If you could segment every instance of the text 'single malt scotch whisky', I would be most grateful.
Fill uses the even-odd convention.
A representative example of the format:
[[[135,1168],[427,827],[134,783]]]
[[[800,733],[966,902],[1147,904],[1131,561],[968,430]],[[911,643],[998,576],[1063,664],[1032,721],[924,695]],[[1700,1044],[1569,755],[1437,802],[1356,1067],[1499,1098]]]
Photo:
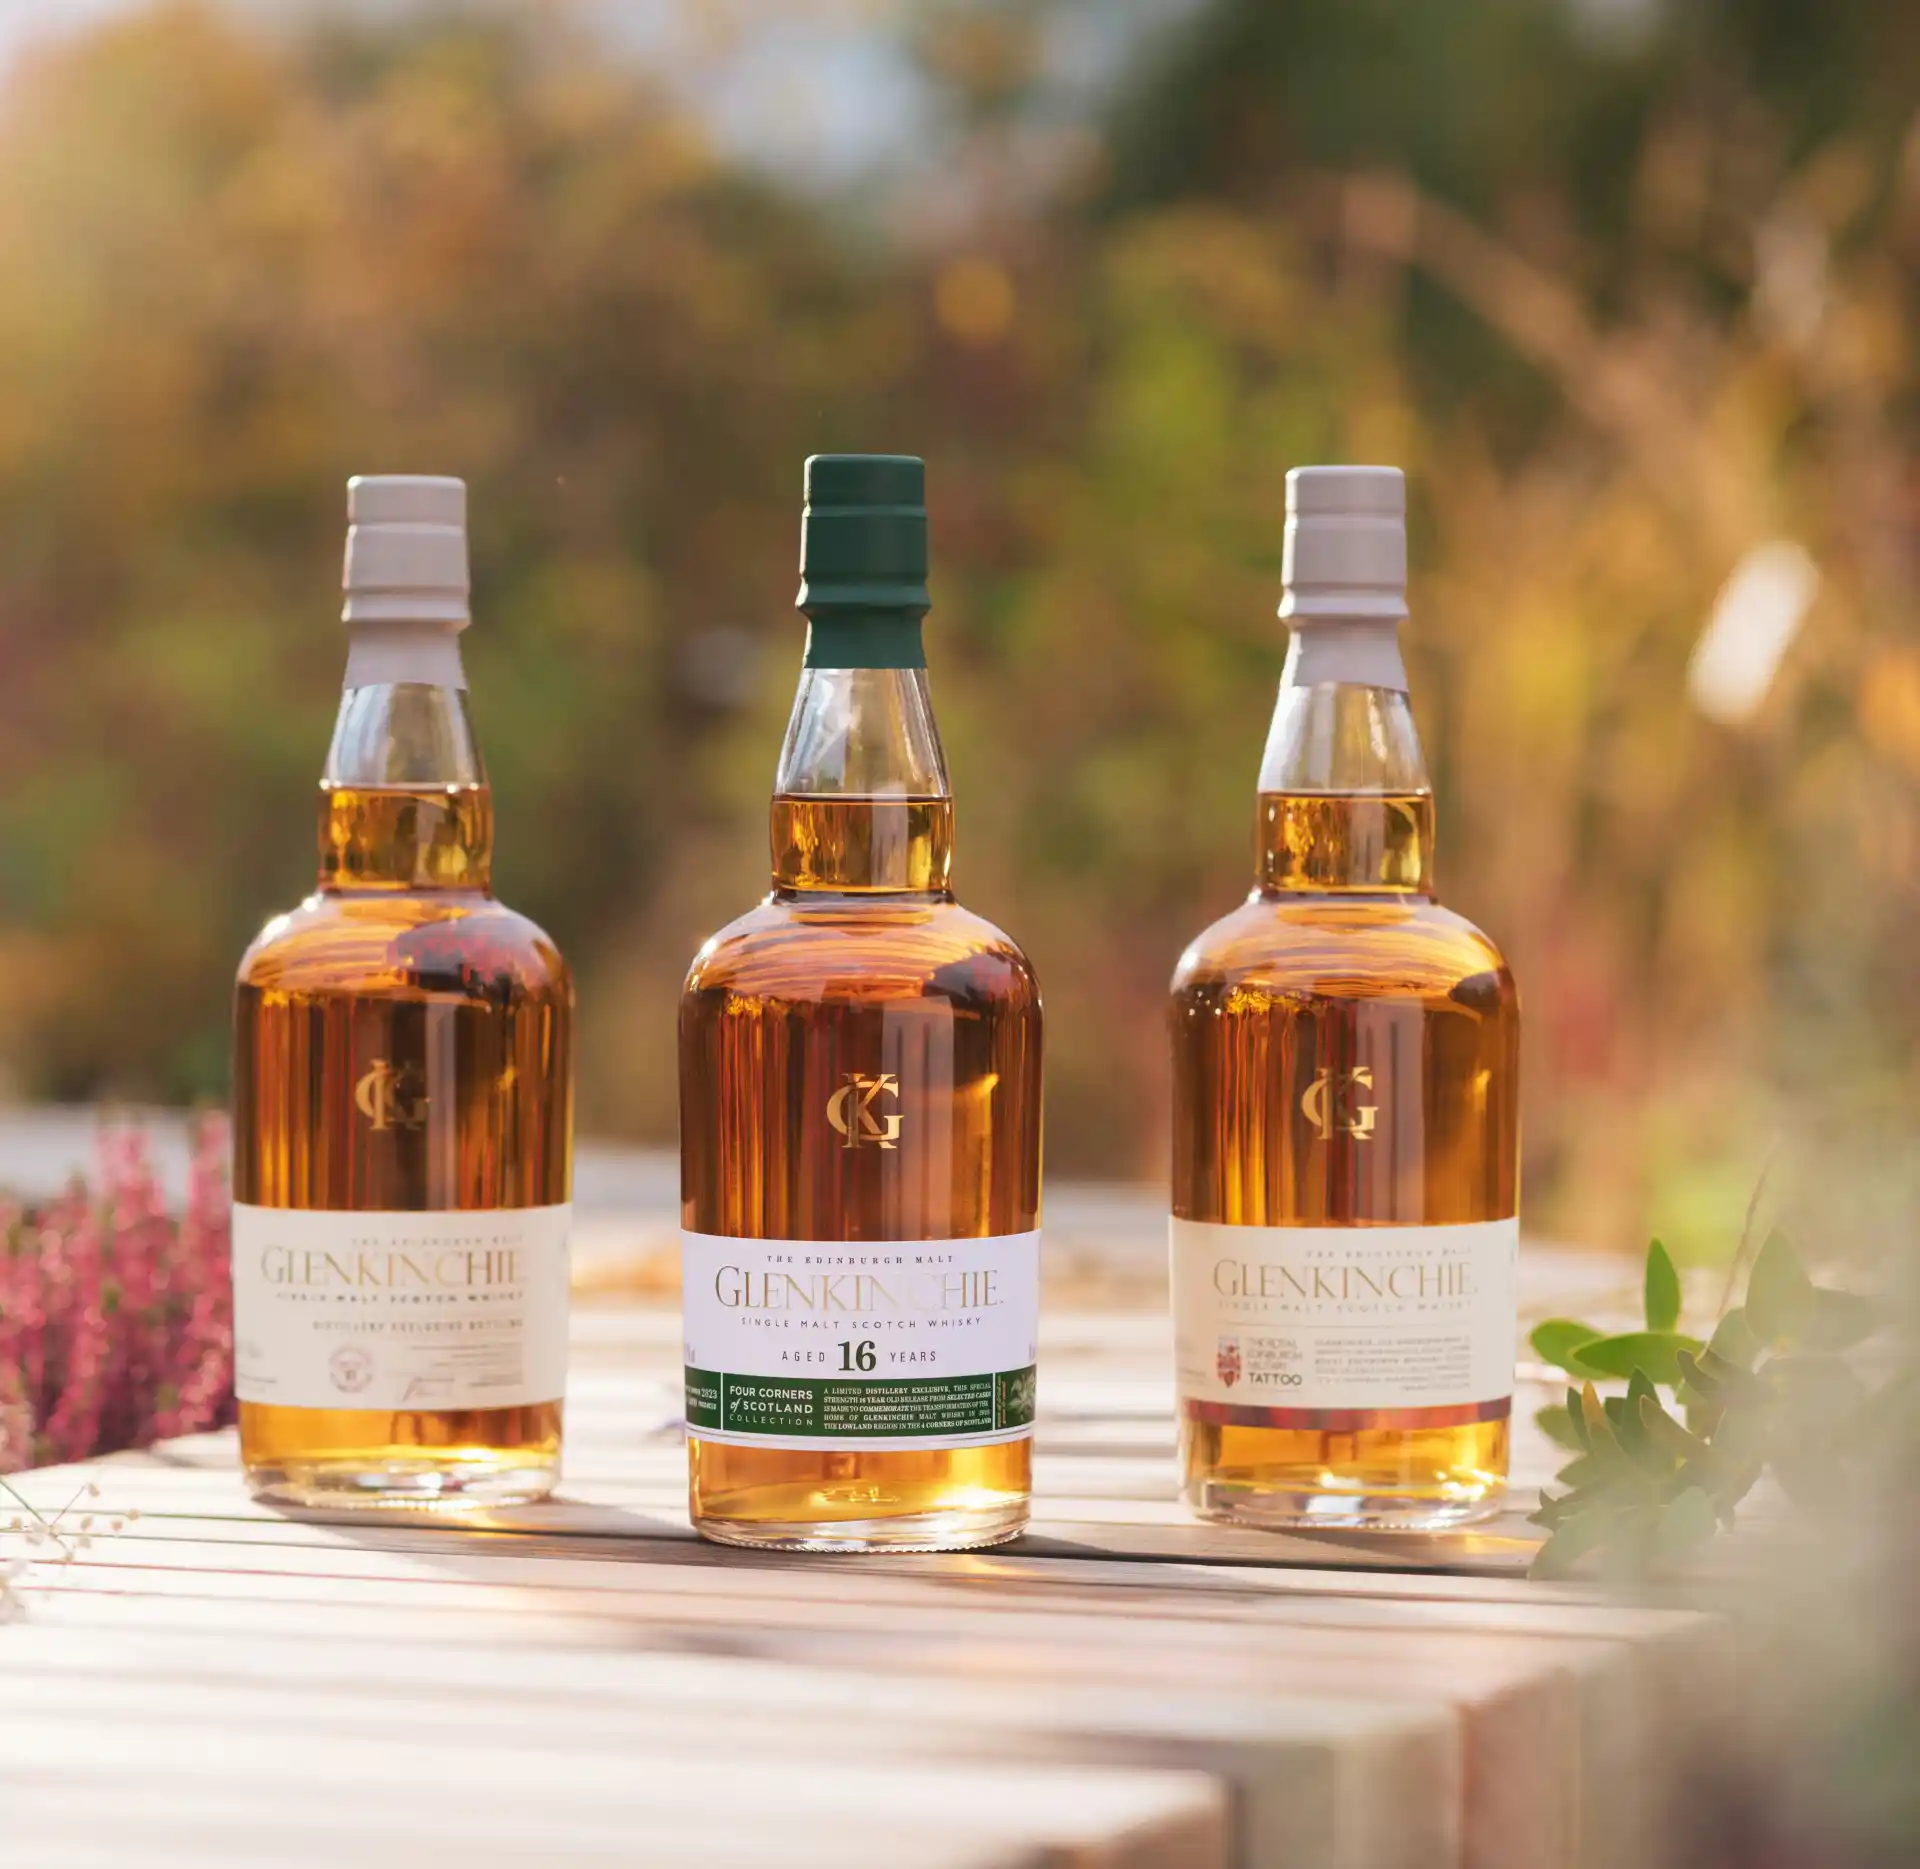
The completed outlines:
[[[1201,1516],[1255,1524],[1436,1527],[1489,1514],[1504,1493],[1515,1344],[1518,1009],[1513,979],[1493,943],[1434,899],[1432,800],[1398,649],[1406,573],[1402,475],[1389,468],[1306,468],[1289,475],[1284,607],[1294,633],[1258,784],[1256,885],[1244,905],[1200,935],[1181,959],[1171,989],[1174,1083],[1172,1263],[1184,1497]]]
[[[818,456],[807,463],[800,606],[809,619],[806,657],[771,800],[772,891],[762,904],[715,935],[695,958],[681,1002],[680,1065],[686,1387],[691,1517],[701,1533],[723,1542],[827,1550],[929,1550],[988,1545],[1016,1535],[1027,1519],[1036,1355],[1042,1010],[1030,965],[1006,935],[957,905],[949,886],[953,810],[923,662],[926,532],[922,462],[906,456]]]
[[[343,697],[319,795],[319,889],[264,929],[240,965],[236,1007],[234,1271],[236,1374],[243,1462],[256,1495],[304,1505],[488,1505],[541,1497],[558,1478],[566,1353],[571,1129],[571,979],[551,941],[491,894],[492,801],[468,717],[458,634],[469,621],[464,485],[456,479],[381,476],[351,482],[345,613],[350,641]]]

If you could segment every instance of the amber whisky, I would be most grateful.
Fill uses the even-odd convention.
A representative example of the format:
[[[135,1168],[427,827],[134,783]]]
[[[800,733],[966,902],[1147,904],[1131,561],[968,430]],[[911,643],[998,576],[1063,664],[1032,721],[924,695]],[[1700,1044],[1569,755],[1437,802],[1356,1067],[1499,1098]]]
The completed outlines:
[[[1284,616],[1294,631],[1259,781],[1254,888],[1242,906],[1204,932],[1180,959],[1170,997],[1174,1080],[1172,1263],[1183,1497],[1201,1516],[1254,1524],[1432,1528],[1487,1515],[1505,1491],[1515,1340],[1518,1011],[1513,979],[1492,941],[1434,899],[1432,799],[1397,645],[1405,610],[1404,483],[1393,468],[1309,468],[1289,474]]]
[[[807,463],[800,607],[809,619],[806,653],[771,805],[772,893],[712,938],[693,961],[680,1008],[680,1065],[686,1392],[691,1517],[700,1533],[723,1542],[821,1550],[937,1550],[996,1544],[1027,1521],[1036,1356],[1042,1011],[1031,967],[1008,936],[958,905],[949,884],[954,815],[921,652],[927,547],[922,462],[906,456],[819,456]]]
[[[319,887],[302,905],[269,921],[240,964],[235,1006],[233,1244],[237,1391],[243,1466],[256,1496],[309,1507],[490,1505],[538,1498],[553,1487],[559,1467],[566,1354],[571,1131],[570,976],[551,940],[491,894],[492,798],[468,717],[458,635],[469,620],[464,486],[457,479],[379,476],[350,482],[345,616],[350,633],[345,688],[319,797]]]

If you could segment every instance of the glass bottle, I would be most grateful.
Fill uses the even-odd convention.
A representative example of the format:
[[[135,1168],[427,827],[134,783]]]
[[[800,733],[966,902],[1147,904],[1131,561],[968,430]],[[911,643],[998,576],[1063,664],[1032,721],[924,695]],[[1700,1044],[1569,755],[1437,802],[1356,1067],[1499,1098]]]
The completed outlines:
[[[271,920],[244,956],[237,981],[234,1066],[234,1251],[236,1375],[243,1468],[256,1496],[303,1506],[506,1504],[544,1496],[559,1474],[566,1353],[571,1153],[571,978],[551,940],[492,896],[493,803],[467,712],[458,636],[468,620],[464,485],[458,480],[393,475],[352,480],[346,586],[350,646],[345,687],[319,796],[320,886],[300,906]]]
[[[773,791],[771,894],[703,946],[686,980],[679,1026],[690,1514],[698,1531],[721,1542],[837,1551],[954,1549],[995,1543],[1017,1534],[1028,1516],[1038,1283],[1041,1007],[1031,967],[1009,937],[956,903],[949,883],[953,809],[921,651],[927,546],[922,463],[908,456],[816,456],[807,463],[800,606],[809,619],[806,656]]]
[[[1170,997],[1174,1075],[1172,1255],[1183,1497],[1200,1516],[1253,1524],[1433,1528],[1490,1514],[1505,1492],[1516,1328],[1518,1005],[1513,979],[1493,942],[1434,898],[1433,802],[1398,651],[1405,564],[1403,479],[1393,468],[1308,468],[1289,474],[1285,616],[1294,631],[1258,785],[1255,887],[1243,905],[1205,931],[1181,957]]]

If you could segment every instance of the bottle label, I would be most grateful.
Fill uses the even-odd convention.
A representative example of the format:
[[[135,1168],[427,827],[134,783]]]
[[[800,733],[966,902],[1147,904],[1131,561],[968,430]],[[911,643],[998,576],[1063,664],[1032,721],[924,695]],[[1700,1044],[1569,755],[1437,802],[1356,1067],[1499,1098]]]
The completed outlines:
[[[236,1396],[244,1402],[311,1408],[436,1411],[525,1406],[563,1397],[567,1358],[570,1206],[414,1212],[291,1210],[234,1203],[232,1223]]]
[[[699,1439],[758,1447],[848,1451],[958,1448],[1019,1440],[1032,1434],[1039,1282],[1039,1233],[956,1240],[857,1243],[757,1240],[682,1232],[687,1426]]]
[[[1174,1220],[1170,1226],[1178,1392],[1187,1418],[1222,1424],[1324,1430],[1437,1427],[1503,1418],[1510,1412],[1515,1362],[1518,1219],[1438,1226],[1257,1227]]]

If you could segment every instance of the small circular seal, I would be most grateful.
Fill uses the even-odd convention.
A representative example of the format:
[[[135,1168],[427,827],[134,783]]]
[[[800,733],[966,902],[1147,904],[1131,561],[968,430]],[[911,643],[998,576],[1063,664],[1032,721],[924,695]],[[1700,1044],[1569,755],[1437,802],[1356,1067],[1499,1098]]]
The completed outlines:
[[[374,1360],[370,1352],[360,1345],[349,1343],[334,1351],[329,1361],[329,1369],[334,1385],[344,1393],[355,1394],[365,1389],[374,1377]]]

